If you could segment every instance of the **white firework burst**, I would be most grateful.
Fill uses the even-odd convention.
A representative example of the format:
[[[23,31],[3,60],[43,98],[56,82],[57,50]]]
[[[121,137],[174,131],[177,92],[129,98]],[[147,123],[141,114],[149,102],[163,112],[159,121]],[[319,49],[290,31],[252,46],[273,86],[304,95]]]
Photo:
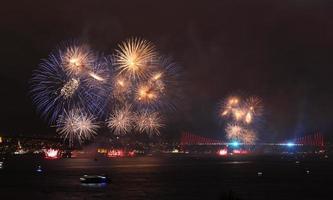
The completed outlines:
[[[147,110],[140,112],[136,117],[136,130],[142,133],[144,133],[144,132],[150,135],[155,135],[153,134],[159,135],[160,133],[159,129],[163,127],[164,126],[163,121],[158,112],[151,112]]]
[[[129,106],[125,106],[125,108],[114,111],[114,113],[110,115],[110,116],[107,122],[107,126],[112,129],[115,134],[118,135],[122,135],[128,133],[132,128],[133,124],[133,114],[131,111]]]
[[[70,112],[65,111],[64,114],[59,117],[57,125],[57,131],[60,135],[60,136],[66,140],[68,140],[70,146],[72,146],[76,141],[80,143],[81,145],[82,141],[85,141],[90,140],[97,134],[96,131],[99,127],[99,126],[95,121],[95,117],[86,113],[83,112],[78,109],[74,109],[69,111]]]

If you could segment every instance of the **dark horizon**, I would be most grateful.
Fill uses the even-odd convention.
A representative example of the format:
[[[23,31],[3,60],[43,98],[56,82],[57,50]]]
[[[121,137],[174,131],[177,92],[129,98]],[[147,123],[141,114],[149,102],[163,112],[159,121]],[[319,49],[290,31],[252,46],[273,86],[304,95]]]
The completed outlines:
[[[264,140],[284,140],[316,131],[320,131],[331,138],[333,119],[330,115],[333,111],[331,74],[333,47],[333,4],[329,1],[302,1],[292,0],[284,2],[259,0],[250,2],[238,1],[218,1],[212,0],[207,3],[170,1],[159,2],[148,0],[139,2],[123,1],[100,1],[96,2],[80,1],[81,5],[75,1],[58,2],[53,4],[43,1],[13,1],[4,3],[0,9],[3,16],[0,20],[2,70],[0,76],[2,97],[1,102],[0,133],[11,134],[55,134],[55,128],[49,128],[36,112],[29,95],[29,82],[33,70],[37,68],[40,61],[62,42],[74,39],[81,39],[87,41],[95,51],[111,54],[118,43],[132,36],[142,37],[153,42],[159,50],[172,56],[182,68],[184,81],[185,100],[181,105],[179,111],[174,113],[177,120],[172,121],[169,128],[165,130],[175,135],[182,131],[190,131],[196,134],[217,138],[224,138],[224,128],[217,116],[218,103],[230,94],[237,92],[248,95],[255,95],[262,98],[265,110],[258,137]]]

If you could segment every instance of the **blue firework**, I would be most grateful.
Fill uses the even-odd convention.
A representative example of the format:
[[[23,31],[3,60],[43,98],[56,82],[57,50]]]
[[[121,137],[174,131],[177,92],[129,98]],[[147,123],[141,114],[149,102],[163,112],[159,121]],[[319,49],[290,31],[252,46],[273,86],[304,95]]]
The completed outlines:
[[[59,51],[50,55],[48,59],[44,59],[37,70],[34,71],[31,81],[32,84],[31,93],[34,104],[37,106],[37,110],[43,118],[52,125],[54,124],[59,116],[64,114],[65,110],[70,110],[76,108],[82,109],[89,113],[97,116],[101,116],[106,105],[106,100],[105,95],[107,95],[106,89],[106,85],[101,83],[99,84],[96,83],[92,84],[91,77],[88,72],[79,74],[69,73],[63,63],[63,53],[60,49]],[[92,73],[97,73],[99,67],[96,67],[95,71],[91,70]],[[91,66],[92,70],[95,66]]]
[[[175,62],[170,58],[161,56],[157,60],[153,65],[149,74],[145,80],[143,80],[137,84],[134,96],[134,101],[139,109],[146,109],[153,110],[161,112],[169,110],[173,110],[176,108],[177,102],[179,99],[180,92],[179,77],[178,68]]]

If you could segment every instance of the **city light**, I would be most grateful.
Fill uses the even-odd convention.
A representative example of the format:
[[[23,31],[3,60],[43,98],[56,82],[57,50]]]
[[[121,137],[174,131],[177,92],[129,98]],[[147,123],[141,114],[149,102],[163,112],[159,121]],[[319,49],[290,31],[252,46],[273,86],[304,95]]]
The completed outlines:
[[[116,157],[124,157],[124,151],[122,150],[109,150],[107,154],[107,157],[111,158]]]
[[[227,154],[227,150],[225,149],[221,149],[218,151],[218,155],[222,156],[226,156]]]
[[[48,150],[44,150],[46,160],[47,159],[58,159],[59,154],[59,150],[55,149],[46,149]]]
[[[248,154],[248,152],[249,151],[245,150],[234,149],[233,152],[235,154]]]
[[[295,143],[289,142],[286,144],[288,147],[292,147],[295,146]]]
[[[135,152],[134,151],[130,151],[129,153],[128,151],[128,156],[132,157],[135,156]]]
[[[235,141],[231,142],[231,145],[234,147],[238,147],[239,146],[239,142],[238,141]]]

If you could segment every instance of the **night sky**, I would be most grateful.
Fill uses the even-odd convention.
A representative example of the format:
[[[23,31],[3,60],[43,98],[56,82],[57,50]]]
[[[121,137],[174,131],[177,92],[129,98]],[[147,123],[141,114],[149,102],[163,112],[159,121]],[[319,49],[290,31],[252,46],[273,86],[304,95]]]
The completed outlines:
[[[224,128],[217,116],[218,103],[223,98],[236,92],[259,96],[263,99],[265,110],[259,137],[264,140],[282,140],[306,134],[318,130],[329,136],[333,129],[333,90],[332,86],[333,48],[333,1],[309,0],[263,1],[225,0],[188,1],[124,0],[120,1],[100,0],[62,1],[28,0],[2,2],[0,10],[0,54],[1,58],[0,89],[0,134],[12,135],[17,134],[54,134],[56,130],[48,128],[35,112],[29,93],[29,81],[32,71],[36,69],[41,59],[46,57],[59,43],[72,39],[84,39],[97,51],[111,54],[118,43],[132,36],[143,37],[155,43],[159,50],[175,59],[182,68],[184,85],[184,99],[178,112],[173,113],[176,120],[171,121],[173,129],[166,132],[176,135],[183,131],[190,131],[197,134],[218,138],[224,138]]]

